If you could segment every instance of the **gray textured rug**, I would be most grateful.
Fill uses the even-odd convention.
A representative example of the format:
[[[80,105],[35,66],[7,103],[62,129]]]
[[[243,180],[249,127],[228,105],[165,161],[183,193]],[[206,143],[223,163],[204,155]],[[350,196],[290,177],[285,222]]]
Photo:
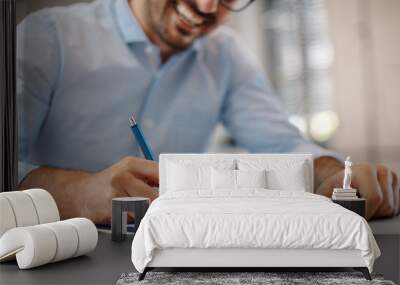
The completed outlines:
[[[149,284],[155,284],[159,285],[168,284],[174,285],[193,284],[211,284],[215,285],[220,284],[224,285],[241,284],[265,284],[269,285],[282,284],[286,285],[309,284],[321,284],[336,285],[357,284],[396,285],[393,282],[384,280],[381,276],[372,275],[373,281],[366,280],[360,272],[322,272],[318,273],[306,272],[220,272],[177,272],[173,273],[169,272],[148,272],[144,280],[138,282],[138,273],[134,273],[122,274],[116,285],[129,285],[138,284],[142,285]]]

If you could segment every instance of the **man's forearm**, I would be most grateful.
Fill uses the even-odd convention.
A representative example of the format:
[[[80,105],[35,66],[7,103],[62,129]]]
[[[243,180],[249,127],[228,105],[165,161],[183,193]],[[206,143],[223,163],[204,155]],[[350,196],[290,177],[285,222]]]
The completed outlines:
[[[314,189],[315,193],[324,195],[330,197],[331,195],[332,189],[327,189],[325,187],[323,193],[319,193],[319,187],[327,178],[344,169],[344,167],[343,163],[336,159],[337,158],[327,156],[323,156],[318,158],[314,160]]]
[[[79,216],[81,205],[78,205],[77,200],[78,202],[77,196],[79,196],[79,183],[89,174],[81,171],[68,170],[46,167],[39,167],[31,172],[23,179],[18,187],[21,190],[32,188],[42,188],[48,191],[54,198],[58,207],[62,219],[70,218]]]

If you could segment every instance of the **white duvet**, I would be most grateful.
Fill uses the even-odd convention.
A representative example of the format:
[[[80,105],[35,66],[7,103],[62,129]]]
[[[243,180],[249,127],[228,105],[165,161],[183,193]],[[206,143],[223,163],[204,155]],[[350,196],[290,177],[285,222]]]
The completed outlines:
[[[132,243],[132,261],[136,269],[141,273],[152,258],[155,249],[175,248],[242,248],[305,249],[359,249],[366,265],[372,273],[373,262],[381,254],[367,222],[356,214],[341,207],[322,196],[304,192],[276,191],[251,189],[232,192],[220,192],[218,196],[205,193],[199,196],[198,191],[191,191],[166,193],[153,202],[141,223]]]

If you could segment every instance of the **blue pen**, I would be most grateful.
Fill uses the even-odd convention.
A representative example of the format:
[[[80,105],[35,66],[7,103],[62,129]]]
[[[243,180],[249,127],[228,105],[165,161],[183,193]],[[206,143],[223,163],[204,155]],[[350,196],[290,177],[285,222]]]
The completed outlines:
[[[154,162],[154,157],[152,152],[147,143],[141,130],[139,126],[135,120],[133,116],[132,115],[129,119],[131,126],[132,131],[144,155],[147,160],[153,160]]]

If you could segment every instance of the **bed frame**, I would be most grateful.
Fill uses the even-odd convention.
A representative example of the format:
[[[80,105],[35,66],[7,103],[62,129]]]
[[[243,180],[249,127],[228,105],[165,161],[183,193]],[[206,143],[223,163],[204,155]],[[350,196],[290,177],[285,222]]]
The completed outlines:
[[[156,269],[184,269],[184,271],[197,271],[200,269],[208,271],[218,271],[218,269],[222,269],[230,271],[260,271],[284,269],[286,271],[298,269],[311,271],[316,269],[323,271],[322,269],[337,271],[343,271],[335,269],[344,268],[353,268],[354,270],[361,271],[367,280],[371,280],[371,276],[359,250],[340,250],[318,249],[277,249],[215,248],[204,249],[188,248],[171,248],[169,249],[156,250],[152,259],[143,272],[139,276],[139,280],[143,280],[147,272]],[[162,154],[160,157],[160,196],[167,190],[162,185],[167,185],[166,180],[168,180],[166,166],[168,161],[187,159],[205,160],[210,161],[224,159],[257,158],[273,162],[283,158],[304,161],[307,167],[306,179],[307,183],[306,192],[313,192],[313,160],[311,154],[206,154],[202,155],[194,154]]]
[[[309,249],[239,249],[235,248],[217,249],[170,248],[172,249],[156,250],[154,253],[153,259],[139,276],[139,281],[144,279],[147,272],[156,269],[166,269],[177,268],[192,271],[217,271],[221,269],[224,271],[269,271],[273,269],[288,271],[299,269],[306,271],[318,268],[319,271],[340,269],[341,268],[353,268],[354,270],[361,271],[367,280],[372,279],[359,250],[331,250]]]

